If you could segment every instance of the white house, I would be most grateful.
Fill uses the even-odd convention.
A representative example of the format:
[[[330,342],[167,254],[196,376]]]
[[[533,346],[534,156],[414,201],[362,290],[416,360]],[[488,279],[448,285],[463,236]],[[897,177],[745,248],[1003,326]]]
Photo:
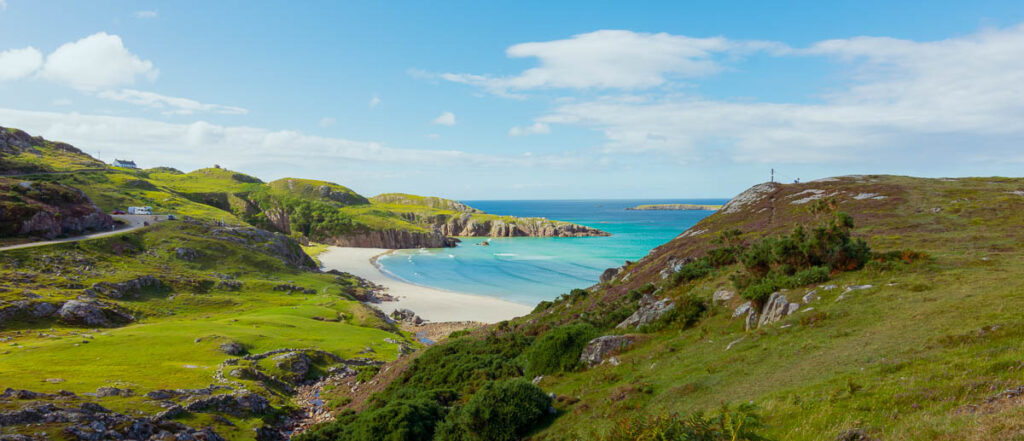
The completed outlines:
[[[138,169],[138,168],[134,161],[126,160],[115,159],[112,165],[116,167],[126,168],[133,169]]]

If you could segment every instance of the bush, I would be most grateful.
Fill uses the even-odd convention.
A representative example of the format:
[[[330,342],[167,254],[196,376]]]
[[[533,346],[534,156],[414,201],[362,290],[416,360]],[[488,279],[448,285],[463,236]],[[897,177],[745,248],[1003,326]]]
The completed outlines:
[[[699,259],[681,267],[680,270],[673,274],[672,279],[672,285],[677,286],[683,283],[699,279],[704,277],[711,273],[714,269],[707,259]]]
[[[516,441],[526,435],[543,420],[551,406],[551,399],[539,387],[524,379],[518,378],[491,382],[485,385],[462,407],[452,411],[438,429],[437,439],[443,441]]]
[[[428,349],[419,357],[411,363],[410,367],[382,391],[371,398],[371,406],[380,407],[391,401],[441,394],[442,401],[448,401],[450,394],[453,398],[462,394],[471,393],[488,381],[521,376],[523,372],[515,360],[531,344],[531,339],[516,333],[510,333],[500,336],[492,335],[482,339],[464,337],[449,341],[442,345],[436,345]]]
[[[437,424],[443,416],[443,408],[438,404],[429,400],[398,400],[376,409],[368,410],[358,413],[344,413],[338,416],[335,421],[320,426],[310,431],[294,437],[294,441],[411,441],[428,440],[433,437]]]
[[[379,366],[362,366],[356,368],[357,372],[356,379],[359,382],[365,382],[369,381],[379,372],[380,368]]]
[[[733,409],[723,404],[717,415],[708,417],[701,413],[695,413],[685,417],[674,415],[645,416],[633,415],[617,421],[608,433],[603,436],[589,435],[581,438],[588,439],[599,439],[605,441],[763,441],[768,439],[757,433],[765,428],[755,406],[746,403]]]
[[[599,335],[599,330],[588,324],[583,323],[559,327],[549,331],[536,339],[523,354],[525,373],[527,377],[575,370],[579,365],[579,358],[582,350],[588,342]]]
[[[533,314],[549,309],[552,305],[553,307],[554,303],[550,301],[540,301],[536,306],[531,312],[531,314]]]

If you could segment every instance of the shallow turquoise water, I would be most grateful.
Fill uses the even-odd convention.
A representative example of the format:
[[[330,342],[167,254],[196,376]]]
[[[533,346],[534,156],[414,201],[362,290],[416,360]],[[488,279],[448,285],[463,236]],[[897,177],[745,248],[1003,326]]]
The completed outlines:
[[[413,283],[453,291],[490,295],[529,305],[554,298],[574,288],[584,288],[596,283],[602,271],[608,268],[622,265],[625,260],[636,260],[647,254],[651,249],[668,241],[711,213],[707,211],[629,211],[624,208],[641,204],[674,203],[723,204],[727,200],[717,199],[695,200],[605,200],[547,201],[463,201],[471,206],[493,214],[548,218],[573,222],[590,226],[612,233],[610,237],[572,238],[493,238],[490,246],[476,246],[486,238],[467,238],[456,248],[401,250],[378,260],[382,269],[391,276]]]

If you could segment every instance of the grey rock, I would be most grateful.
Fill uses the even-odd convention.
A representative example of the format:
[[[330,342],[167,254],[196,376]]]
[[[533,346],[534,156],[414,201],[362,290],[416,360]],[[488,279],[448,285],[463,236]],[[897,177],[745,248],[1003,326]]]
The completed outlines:
[[[602,272],[599,278],[599,283],[603,283],[602,284],[611,282],[619,273],[622,268],[609,268]]]
[[[745,315],[748,315],[753,308],[753,302],[748,301],[734,310],[732,317],[735,318]]]
[[[616,326],[617,329],[625,329],[630,328],[637,329],[645,325],[651,324],[675,308],[674,302],[669,298],[655,299],[651,294],[646,294],[639,300],[640,308],[630,316]]]
[[[238,356],[244,355],[246,353],[246,349],[240,344],[232,341],[224,343],[219,346],[219,350],[227,355]]]
[[[175,248],[175,253],[177,258],[182,260],[189,261],[193,261],[201,256],[201,253],[197,250],[190,248],[183,247]]]
[[[400,308],[393,311],[390,315],[391,318],[399,322],[403,322],[411,324],[418,325],[423,323],[423,319],[418,316],[411,310],[404,308]]]
[[[749,331],[757,328],[758,324],[759,314],[753,309],[749,309],[747,315],[745,319],[745,330]]]
[[[758,323],[758,327],[776,322],[787,316],[790,312],[790,303],[784,294],[780,292],[774,292],[769,298],[763,309]]]
[[[816,301],[820,299],[820,295],[817,294],[817,290],[813,289],[805,294],[802,298],[802,302],[805,304],[810,303]]]
[[[584,348],[580,356],[580,362],[589,367],[595,366],[604,362],[614,355],[631,346],[636,342],[636,336],[630,335],[610,335],[596,338],[590,341]]]
[[[282,379],[292,383],[299,383],[304,380],[312,364],[311,358],[302,352],[291,352],[280,355],[274,357],[276,367],[288,373],[286,378]]]
[[[58,313],[62,322],[72,325],[102,327],[110,327],[134,321],[134,317],[114,305],[88,300],[72,300],[63,304]]]
[[[717,304],[725,303],[735,297],[736,293],[733,291],[725,289],[721,289],[714,292],[713,297],[713,302]]]

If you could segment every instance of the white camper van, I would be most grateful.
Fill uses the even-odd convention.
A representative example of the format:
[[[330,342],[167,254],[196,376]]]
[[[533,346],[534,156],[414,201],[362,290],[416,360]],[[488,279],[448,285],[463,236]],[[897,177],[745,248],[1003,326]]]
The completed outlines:
[[[148,206],[140,206],[138,207],[128,207],[127,214],[142,215],[152,215],[152,207]]]

